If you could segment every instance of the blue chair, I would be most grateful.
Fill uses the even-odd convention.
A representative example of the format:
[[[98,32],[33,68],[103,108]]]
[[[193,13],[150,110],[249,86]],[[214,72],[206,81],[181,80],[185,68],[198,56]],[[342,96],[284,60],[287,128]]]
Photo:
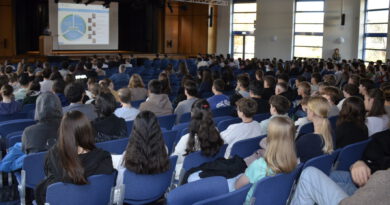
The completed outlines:
[[[242,204],[244,203],[248,192],[252,186],[252,184],[247,184],[247,185],[239,189],[232,192],[213,197],[205,200],[200,201],[196,203],[193,204],[195,205],[233,205]]]
[[[335,161],[339,152],[336,150],[331,154],[327,154],[316,157],[311,159],[306,162],[305,163],[303,169],[310,166],[317,168],[323,172],[327,175],[329,175]]]
[[[133,123],[133,121],[126,121],[126,124],[129,136],[131,134]]]
[[[168,193],[167,200],[167,205],[178,205],[193,204],[196,202],[213,197],[228,193],[228,187],[227,180],[223,177],[218,176],[216,177],[210,177],[193,182],[180,186]]]
[[[314,127],[313,123],[310,123],[303,125],[300,130],[298,136],[301,136],[306,134],[313,133],[314,131]]]
[[[177,155],[170,158],[170,168],[167,172],[159,174],[151,175],[147,175],[137,174],[126,170],[124,174],[123,184],[124,188],[124,202],[130,204],[145,204],[153,202],[157,200],[162,197],[170,185],[175,168],[177,159]]]
[[[175,140],[177,135],[177,131],[164,131],[163,134],[164,141],[166,146],[167,146],[169,154],[169,155],[173,152],[173,148]]]
[[[226,106],[228,107],[223,107],[215,109],[212,109],[211,111],[214,118],[217,117],[225,116],[229,116],[233,114],[232,113],[234,109],[232,106]]]
[[[238,123],[240,123],[243,121],[239,118],[232,118],[234,119],[230,119],[219,122],[217,126],[219,131],[221,132],[227,129],[230,125]]]
[[[224,157],[225,152],[227,147],[227,144],[226,144],[222,146],[219,151],[215,156],[211,157],[204,156],[201,152],[202,151],[199,151],[191,153],[184,159],[183,166],[184,171],[187,171],[191,169],[192,168],[197,167],[204,163],[213,161],[219,158]]]
[[[115,184],[116,172],[109,175],[96,175],[88,177],[88,184],[84,185],[79,185],[64,183],[61,182],[52,184],[47,188],[46,197],[46,203],[54,205],[67,205],[71,204],[78,205],[76,204],[91,205],[104,205],[111,204],[111,197]]]
[[[176,119],[176,114],[174,114],[170,115],[162,116],[158,117],[158,120],[161,128],[167,128],[165,129],[169,130],[174,126]]]
[[[36,123],[36,121],[29,119],[22,119],[18,120],[14,120],[2,122],[0,124],[0,134],[1,138],[3,138],[7,136],[8,134],[19,131],[23,131],[26,127],[30,126]]]
[[[267,119],[271,117],[271,114],[269,113],[263,113],[261,114],[256,114],[253,118],[255,121],[260,122]]]
[[[6,146],[7,149],[11,147],[15,144],[19,142],[21,142],[21,138],[22,138],[23,131],[16,131],[18,132],[14,132],[7,135],[6,138],[7,141]]]
[[[27,113],[24,113],[20,112],[22,113],[17,113],[9,115],[0,115],[0,122],[8,121],[12,120],[23,119],[27,119],[28,117]]]
[[[298,165],[296,169],[290,173],[284,174],[280,174],[273,176],[264,178],[258,182],[253,186],[255,186],[253,194],[251,200],[251,204],[258,205],[278,205],[287,204],[288,199],[290,195],[293,185],[302,169],[302,165]]]
[[[267,136],[261,136],[252,138],[249,139],[241,140],[237,142],[233,145],[231,150],[230,157],[232,157],[235,155],[237,155],[241,157],[241,158],[245,158],[253,154],[256,150],[260,149],[260,148],[259,144],[262,139],[266,137]]]
[[[215,125],[218,125],[219,122],[226,120],[232,119],[235,117],[229,116],[220,116],[218,117],[213,117],[213,122],[214,120]]]
[[[19,185],[18,186],[19,193],[22,204],[25,204],[26,188],[26,187],[29,188],[33,189],[45,178],[44,167],[45,155],[46,157],[47,152],[38,152],[40,153],[35,153],[29,154],[24,158],[23,163],[22,170],[20,173],[16,171],[15,175]]]
[[[361,159],[366,148],[371,139],[368,140],[349,145],[341,149],[340,153],[336,162],[336,170],[349,171],[350,166],[357,161]]]
[[[144,100],[140,100],[136,101],[132,101],[131,104],[133,107],[138,108],[139,108],[140,104],[146,101]]]
[[[181,123],[176,125],[172,127],[172,130],[177,132],[177,134],[174,145],[177,144],[180,139],[182,135],[181,134],[183,129],[188,128],[190,123],[188,122],[184,123]]]
[[[24,104],[21,112],[23,113],[27,113],[31,111],[34,111],[36,106],[36,104],[25,104],[25,106]]]
[[[191,113],[189,112],[187,113],[183,113],[185,114],[181,115],[179,122],[180,123],[190,122],[191,120]]]
[[[130,138],[124,138],[120,139],[112,140],[104,142],[96,143],[96,147],[100,148],[114,154],[122,154],[126,149],[129,139]]]

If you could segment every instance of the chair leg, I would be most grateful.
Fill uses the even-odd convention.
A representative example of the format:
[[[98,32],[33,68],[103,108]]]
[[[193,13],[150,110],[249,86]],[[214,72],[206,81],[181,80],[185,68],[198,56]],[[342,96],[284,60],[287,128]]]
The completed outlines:
[[[18,186],[18,187],[20,198],[21,205],[26,205],[26,174],[25,170],[22,170],[21,173],[21,182]]]

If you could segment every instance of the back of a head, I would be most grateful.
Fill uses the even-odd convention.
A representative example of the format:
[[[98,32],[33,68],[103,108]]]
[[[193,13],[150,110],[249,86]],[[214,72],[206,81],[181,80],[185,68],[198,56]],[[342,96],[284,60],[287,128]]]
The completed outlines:
[[[301,82],[298,87],[298,89],[302,89],[302,90],[306,96],[310,96],[311,92],[311,87],[309,83],[304,81],[305,82]]]
[[[323,88],[321,93],[319,94],[324,95],[325,95],[329,96],[331,100],[334,104],[338,104],[338,101],[339,103],[341,97],[340,92],[341,91],[337,88],[332,86],[328,86],[324,88]]]
[[[53,84],[52,89],[55,93],[59,93],[63,94],[66,86],[65,82],[62,80],[55,80]]]
[[[274,88],[276,83],[276,81],[274,77],[269,75],[264,77],[264,81],[267,83],[270,88]]]
[[[280,82],[276,84],[276,88],[277,86],[281,91],[281,93],[286,92],[288,90],[288,86],[287,83],[283,82]]]
[[[295,127],[293,121],[287,117],[278,116],[271,119],[268,128],[267,144],[267,148],[264,157],[269,167],[275,174],[282,173],[288,173],[294,170],[297,164],[297,157],[296,155],[294,137],[295,139]]]
[[[359,94],[359,89],[357,85],[353,84],[345,84],[343,87],[343,91],[344,91],[350,95],[353,96],[355,96]]]
[[[122,63],[119,67],[119,73],[124,73],[126,70],[126,66],[123,64]]]
[[[269,103],[271,105],[275,108],[278,114],[281,115],[287,114],[288,110],[289,111],[291,104],[289,100],[285,97],[280,95],[275,95],[270,98]]]
[[[317,83],[321,82],[321,75],[318,73],[313,73],[311,77],[313,80],[314,78]]]
[[[256,96],[262,96],[264,88],[263,89],[263,84],[261,84],[261,83],[257,81],[254,81],[250,84],[249,89],[250,93],[251,93]]]
[[[49,79],[52,72],[50,68],[45,68],[42,72],[42,74],[45,79]]]
[[[138,74],[133,74],[130,79],[129,84],[128,88],[129,87],[130,88],[144,88],[144,84],[140,75]]]
[[[122,88],[118,90],[118,95],[119,99],[121,102],[122,103],[129,104],[131,101],[131,90],[128,88]]]
[[[148,85],[148,91],[149,89],[150,93],[155,94],[161,94],[162,90],[162,83],[158,80],[151,80]]]
[[[252,118],[257,112],[257,103],[255,100],[247,98],[242,98],[236,102],[237,108],[238,111],[243,113],[244,116],[248,118]]]
[[[384,106],[385,100],[383,92],[379,89],[376,88],[374,89],[369,90],[368,94],[365,98],[366,101],[370,99],[374,101],[373,102],[372,105],[368,112],[367,116],[369,117],[374,116],[381,116],[386,114],[386,111]],[[368,97],[369,99],[367,99]]]
[[[221,79],[216,79],[215,81],[214,79],[213,85],[214,89],[218,92],[223,92],[225,88],[225,82]]]
[[[116,108],[116,102],[115,98],[111,92],[101,92],[96,98],[95,104],[96,110],[99,116],[102,117],[108,117],[113,114]]]
[[[1,88],[1,92],[2,96],[4,96],[11,97],[13,94],[13,87],[7,84],[5,86],[4,84]]]
[[[28,74],[24,73],[20,75],[18,79],[18,81],[21,86],[26,86],[28,85],[30,81],[29,82],[29,78]]]
[[[195,97],[197,96],[198,92],[197,87],[195,82],[191,80],[187,80],[184,85],[184,88],[188,95]]]
[[[155,114],[149,111],[141,111],[136,117],[134,121],[128,145],[127,144],[126,153],[123,162],[125,167],[129,170],[138,174],[157,174],[162,173],[169,170],[169,159],[166,151],[161,129]]]
[[[288,83],[289,79],[289,76],[287,74],[283,73],[284,74],[280,74],[277,76],[278,82],[283,82]]]
[[[365,122],[366,118],[365,117],[366,113],[365,109],[364,102],[361,98],[352,96],[352,97],[347,98],[344,102],[341,110],[340,111],[339,116],[337,121],[337,125],[339,125],[345,122],[350,122],[355,123],[360,126],[364,127]]]
[[[367,89],[367,91],[368,91],[375,88],[375,84],[372,80],[366,79],[361,79],[360,81],[360,85],[361,85]]]
[[[83,97],[84,92],[84,87],[79,83],[72,83],[68,85],[67,85],[65,89],[65,95],[69,102],[72,103],[76,103],[81,101]]]
[[[237,77],[237,80],[243,88],[247,89],[249,86],[250,81],[247,75],[241,74],[241,75]]]
[[[196,137],[199,141],[202,153],[206,156],[214,156],[218,152],[220,147],[223,145],[223,141],[220,136],[220,134],[217,129],[212,118],[212,114],[211,112],[209,103],[204,99],[199,99],[193,103],[191,111],[191,120],[189,130],[189,135],[190,135],[186,150],[186,154],[196,151],[195,143]]]
[[[62,106],[60,101],[58,97],[54,94],[50,92],[44,92],[38,96],[36,103],[35,114],[34,119],[38,121],[48,121],[57,120],[61,119],[63,114],[62,111]]]

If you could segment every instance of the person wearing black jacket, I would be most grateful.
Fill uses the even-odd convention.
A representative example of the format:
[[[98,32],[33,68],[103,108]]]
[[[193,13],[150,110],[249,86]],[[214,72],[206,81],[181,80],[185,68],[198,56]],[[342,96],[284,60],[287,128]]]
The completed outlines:
[[[257,112],[255,113],[259,114],[264,113],[269,113],[270,107],[269,103],[266,100],[262,99],[263,87],[259,82],[255,81],[254,81],[250,84],[249,89],[249,93],[251,98],[257,102],[257,107],[258,105]]]

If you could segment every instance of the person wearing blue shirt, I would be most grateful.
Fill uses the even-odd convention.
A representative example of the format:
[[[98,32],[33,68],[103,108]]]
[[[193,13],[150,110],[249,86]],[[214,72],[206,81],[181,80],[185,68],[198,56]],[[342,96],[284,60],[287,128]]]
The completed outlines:
[[[219,79],[218,79],[216,80],[215,80],[212,87],[212,91],[214,94],[215,95],[207,99],[208,103],[209,102],[211,109],[213,109],[230,106],[230,98],[222,93],[224,89],[225,84],[223,80]]]
[[[125,82],[127,84],[130,78],[128,74],[125,73],[126,69],[125,65],[123,64],[121,65],[120,65],[119,69],[119,73],[117,73],[111,76],[110,79],[113,81],[114,85],[120,84]]]
[[[22,109],[22,105],[18,102],[13,99],[13,87],[7,84],[1,87],[1,92],[2,100],[0,103],[0,115],[8,115],[16,113],[21,111]]]

